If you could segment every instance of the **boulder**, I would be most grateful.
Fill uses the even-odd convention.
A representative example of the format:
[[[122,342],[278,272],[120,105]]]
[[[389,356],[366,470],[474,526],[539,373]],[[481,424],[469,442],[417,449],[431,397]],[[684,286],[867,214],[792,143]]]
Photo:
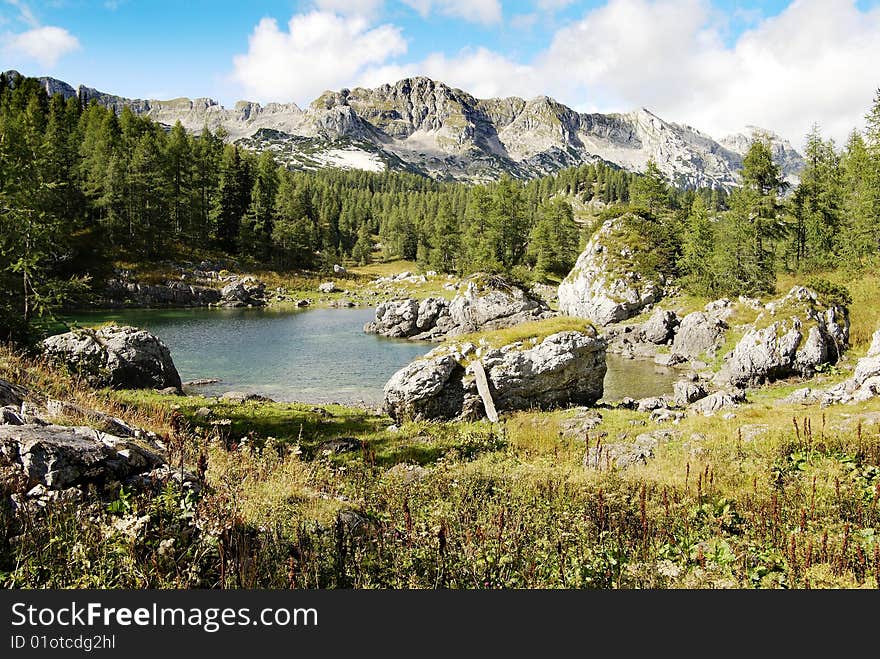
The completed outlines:
[[[323,282],[319,284],[317,290],[321,293],[328,294],[341,291],[337,287],[335,282]]]
[[[378,305],[375,315],[375,319],[364,326],[364,332],[373,333],[395,338],[408,337],[417,333],[417,324],[419,303],[413,299],[389,301]]]
[[[419,302],[413,299],[394,300],[377,306],[375,319],[364,326],[364,331],[391,337],[438,341],[448,337],[479,331],[501,329],[529,321],[547,318],[555,315],[544,302],[530,297],[523,290],[500,277],[482,274],[476,274],[469,277],[457,288],[458,293],[450,303],[441,298],[431,297]]]
[[[482,360],[486,370],[496,407],[499,411],[525,409],[536,407],[543,409],[565,404],[591,405],[602,397],[604,379],[607,368],[605,362],[605,341],[594,334],[568,331],[550,335],[533,348],[507,347],[487,352]]]
[[[236,279],[224,286],[220,292],[222,305],[229,307],[254,306],[266,306],[265,285],[266,284],[250,276]]]
[[[659,430],[654,432],[639,434],[632,443],[620,443],[600,444],[595,447],[588,448],[583,459],[584,468],[603,470],[613,466],[621,470],[637,465],[644,465],[654,458],[656,449],[661,445],[679,436],[679,433],[668,430]]]
[[[77,487],[84,488],[91,484],[100,485],[116,482],[123,482],[139,473],[148,472],[165,463],[161,456],[130,441],[85,427],[20,425],[16,426],[0,426],[0,455],[26,478],[30,487],[38,485],[55,490]]]
[[[544,408],[568,404],[589,405],[602,397],[605,372],[605,341],[592,330],[583,332],[562,332],[548,336],[540,341],[534,340],[506,345],[496,349],[487,349],[480,358],[487,377],[490,395],[498,412],[537,407]],[[395,373],[385,386],[384,410],[397,421],[404,419],[445,419],[483,416],[485,409],[475,383],[473,366],[469,363],[475,356],[475,348],[471,343],[439,347]]]
[[[334,264],[333,266],[333,270],[334,274],[339,275],[343,275],[347,273],[347,272],[346,268],[338,264]]]
[[[428,298],[420,302],[410,298],[401,300],[396,300],[380,304],[376,310],[375,318],[364,326],[364,331],[394,338],[411,338],[424,333],[429,333],[437,327],[438,323],[442,325],[444,320],[448,321],[448,302],[441,298]]]
[[[42,344],[44,354],[51,359],[65,364],[74,372],[85,378],[92,386],[125,389],[162,389],[168,387],[181,388],[181,380],[167,347],[158,337],[144,330],[127,326],[109,326],[97,330],[79,329],[47,338]]]
[[[224,392],[219,398],[219,401],[223,403],[234,404],[243,404],[249,402],[274,402],[272,399],[262,395],[254,393],[235,391]]]
[[[396,372],[386,384],[384,388],[384,409],[394,420],[413,419],[450,419],[460,415],[464,407],[465,390],[463,382],[464,368],[459,362],[463,356],[454,353],[434,355],[430,352],[426,357],[415,361]]]
[[[704,312],[694,312],[687,315],[682,319],[674,339],[671,352],[689,359],[701,359],[707,356],[712,357],[723,342],[727,324],[719,318]]]
[[[630,214],[605,222],[595,233],[578,259],[573,269],[558,287],[559,309],[567,315],[587,318],[602,326],[621,321],[636,315],[646,306],[659,300],[662,294],[662,282],[648,278],[640,272],[639,256],[651,248],[649,242],[633,239],[632,223],[638,217]]]
[[[688,380],[680,380],[673,385],[673,399],[677,405],[684,407],[701,399],[707,396],[708,392],[704,384],[698,381]]]
[[[782,299],[768,304],[731,353],[725,357],[726,363],[715,379],[720,383],[729,383],[739,386],[752,386],[794,375],[811,377],[819,366],[838,361],[848,341],[849,327],[846,310],[836,305],[822,307],[815,292],[803,287],[795,287]]]
[[[668,402],[665,397],[649,397],[640,400],[637,402],[636,407],[637,411],[642,412],[650,412],[654,410],[666,408],[668,406]]]
[[[522,289],[499,276],[478,273],[465,279],[459,287],[459,292],[449,304],[449,314],[452,327],[446,334],[452,335],[506,328],[528,321],[548,318],[554,315],[545,302],[531,297]]]
[[[724,391],[718,391],[707,396],[690,405],[688,409],[691,413],[707,416],[712,416],[717,411],[738,407],[740,403],[745,402],[745,396],[742,391],[737,390],[732,392]]]
[[[865,401],[876,396],[880,393],[880,330],[877,330],[872,338],[872,343],[866,356],[858,360],[852,377],[828,389],[822,397],[823,404],[854,402]]]
[[[674,311],[656,309],[647,321],[642,325],[641,332],[642,340],[654,344],[665,344],[674,337],[676,329],[680,323],[679,319]]]

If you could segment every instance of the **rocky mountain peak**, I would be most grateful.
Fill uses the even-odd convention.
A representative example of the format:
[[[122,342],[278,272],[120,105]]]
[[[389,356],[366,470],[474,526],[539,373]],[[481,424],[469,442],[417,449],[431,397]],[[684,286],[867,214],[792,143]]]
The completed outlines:
[[[169,101],[130,99],[50,78],[40,78],[48,93],[94,101],[120,113],[124,107],[169,126],[179,121],[191,132],[223,127],[232,141],[244,141],[250,149],[269,149],[290,166],[319,166],[323,163],[367,163],[370,168],[390,166],[420,172],[435,178],[486,181],[507,174],[520,178],[540,176],[567,167],[601,160],[632,171],[642,171],[652,157],[666,176],[678,185],[732,188],[738,184],[743,155],[755,134],[767,134],[782,170],[791,180],[804,164],[800,156],[789,143],[771,132],[749,126],[743,132],[718,141],[690,126],[668,122],[646,107],[627,113],[580,113],[544,94],[527,100],[517,97],[478,99],[462,90],[424,76],[413,76],[373,88],[326,90],[304,110],[293,103],[261,104],[242,100],[228,110],[210,98],[176,99]]]

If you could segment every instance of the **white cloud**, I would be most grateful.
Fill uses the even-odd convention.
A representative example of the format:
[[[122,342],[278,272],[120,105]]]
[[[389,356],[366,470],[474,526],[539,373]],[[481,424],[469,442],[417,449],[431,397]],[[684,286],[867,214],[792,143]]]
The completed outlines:
[[[286,33],[268,18],[254,29],[248,54],[235,59],[235,78],[259,100],[309,100],[325,89],[361,85],[373,86],[413,75],[427,75],[480,97],[547,94],[575,108],[606,112],[627,111],[644,105],[668,120],[689,124],[719,138],[750,123],[780,132],[798,147],[812,124],[818,121],[826,134],[842,142],[853,127],[860,126],[878,85],[877,64],[880,60],[880,7],[860,11],[856,0],[795,0],[776,17],[756,19],[749,29],[731,42],[729,34],[731,16],[723,16],[709,0],[611,0],[555,32],[545,50],[526,63],[484,48],[467,48],[455,54],[434,53],[419,61],[400,61],[407,48],[399,28],[387,25],[372,28],[366,20],[318,13],[293,17]],[[431,0],[403,0],[426,14],[466,4]],[[471,1],[469,7],[497,5],[497,13],[488,12],[484,17],[501,16],[499,3]],[[543,3],[561,5],[560,0],[538,0]]]
[[[315,0],[315,6],[320,10],[330,12],[345,16],[360,16],[371,17],[376,16],[384,4],[384,0]]]
[[[65,29],[54,26],[45,26],[31,29],[21,33],[8,33],[2,36],[2,50],[6,56],[15,57],[23,57],[35,60],[45,67],[52,67],[63,56],[79,49],[80,45],[78,39]]]
[[[463,90],[478,98],[486,98],[509,95],[512,80],[516,80],[515,89],[518,94],[532,96],[542,93],[539,73],[531,66],[517,63],[503,56],[484,48],[463,50],[454,57],[448,57],[438,52],[417,63],[377,67],[366,71],[359,81],[362,86],[374,86],[412,76],[426,76]]]
[[[502,17],[502,9],[500,0],[402,0],[403,3],[414,9],[424,17],[434,12],[447,16],[459,18],[471,22],[487,24],[495,24],[500,22]]]
[[[7,4],[17,8],[19,13],[18,20],[32,28],[40,27],[40,23],[33,13],[28,4],[20,0],[5,0]]]
[[[235,57],[232,79],[243,87],[248,98],[262,100],[309,102],[325,90],[349,86],[362,75],[366,68],[384,63],[391,57],[403,54],[406,50],[406,43],[397,27],[386,25],[371,28],[369,22],[361,16],[343,17],[329,12],[315,12],[293,16],[283,31],[274,19],[264,18],[255,28],[249,39],[248,53]]]
[[[545,11],[557,11],[565,8],[572,4],[575,0],[537,0],[537,6],[538,8]]]
[[[724,26],[707,0],[613,0],[557,33],[549,49],[534,64],[546,72],[553,91],[574,102],[589,102],[591,95],[629,107],[646,105],[668,119],[688,123],[719,137],[751,123],[779,131],[798,145],[813,122],[820,122],[826,133],[840,140],[861,121],[877,84],[876,68],[880,58],[880,8],[860,12],[854,0],[796,0],[778,16],[760,21],[728,47],[722,40]],[[572,85],[579,87],[579,94],[572,94]]]
[[[512,29],[526,31],[531,29],[538,23],[538,14],[534,13],[528,13],[526,14],[517,14],[511,17],[510,21],[510,25]]]

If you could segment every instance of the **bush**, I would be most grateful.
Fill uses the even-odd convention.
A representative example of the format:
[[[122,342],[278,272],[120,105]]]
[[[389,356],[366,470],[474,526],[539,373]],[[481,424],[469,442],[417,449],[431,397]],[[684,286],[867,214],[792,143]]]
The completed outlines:
[[[848,310],[852,304],[853,300],[851,293],[845,286],[839,284],[835,284],[825,278],[813,277],[806,281],[806,286],[817,293],[822,304],[828,306],[835,305],[839,305]]]

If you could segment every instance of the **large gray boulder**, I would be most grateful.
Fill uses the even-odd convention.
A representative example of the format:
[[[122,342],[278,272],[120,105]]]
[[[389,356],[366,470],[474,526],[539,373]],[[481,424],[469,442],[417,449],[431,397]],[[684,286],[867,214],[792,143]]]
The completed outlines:
[[[431,297],[419,302],[413,299],[394,300],[377,306],[375,318],[364,326],[364,331],[391,337],[438,341],[450,337],[474,332],[506,328],[525,322],[548,318],[554,315],[545,302],[534,298],[518,287],[497,276],[479,273],[469,277],[458,287],[456,295],[450,303],[441,298]]]
[[[417,326],[419,302],[413,299],[403,299],[383,303],[377,306],[374,320],[366,324],[363,330],[367,333],[373,333],[395,338],[409,337],[418,333]]]
[[[680,323],[680,320],[674,311],[659,309],[655,309],[651,316],[642,326],[641,331],[643,340],[647,342],[660,345],[665,344],[674,337],[676,330]]]
[[[675,335],[671,352],[689,359],[701,359],[714,357],[717,350],[723,342],[727,325],[724,321],[712,314],[701,312],[693,312],[683,318]]]
[[[52,360],[66,364],[71,370],[83,377],[93,386],[126,389],[139,389],[144,388],[163,389],[168,387],[181,388],[181,380],[167,347],[158,337],[144,330],[127,326],[108,326],[98,330],[80,329],[47,338],[42,344],[44,354]]]
[[[637,254],[648,247],[642,242],[632,240],[627,225],[628,215],[605,222],[589,241],[572,270],[559,286],[558,295],[560,309],[565,315],[587,318],[602,326],[627,319],[638,314],[644,307],[659,300],[662,295],[662,282],[650,279],[641,274]]]
[[[594,334],[569,331],[551,335],[530,349],[515,345],[487,352],[482,359],[489,381],[497,409],[501,411],[532,408],[547,408],[565,404],[591,405],[602,397],[604,379],[607,369],[605,361],[605,341]]]
[[[737,407],[746,400],[744,392],[740,390],[732,391],[718,391],[702,398],[691,404],[688,409],[691,413],[706,416],[713,416],[716,412]]]
[[[498,412],[572,404],[589,405],[602,397],[605,372],[605,341],[593,331],[559,332],[543,339],[514,343],[498,348],[481,348],[479,353],[473,343],[439,347],[395,373],[385,386],[384,410],[396,420],[411,419],[445,419],[482,416],[485,408],[476,386],[472,361],[480,360],[486,373],[490,394]]]
[[[719,383],[727,382],[739,386],[752,386],[794,375],[805,377],[813,375],[819,366],[838,361],[848,342],[849,326],[846,310],[836,305],[825,307],[820,303],[816,293],[804,287],[795,287],[783,298],[768,305],[730,354],[726,356],[726,363],[716,378]]]
[[[133,442],[86,427],[76,427],[22,425],[18,426],[0,426],[0,453],[7,464],[17,468],[27,480],[29,487],[40,485],[52,489],[63,489],[125,480],[137,474],[150,471],[165,463],[161,456]]]
[[[245,276],[232,281],[222,288],[220,292],[222,306],[230,307],[261,306],[266,306],[265,284],[253,277],[249,276]]]
[[[460,415],[464,409],[465,389],[463,379],[465,370],[460,362],[463,357],[460,352],[451,351],[444,354],[429,353],[426,357],[415,361],[396,372],[386,384],[384,388],[384,409],[395,420],[414,419],[451,419]],[[474,386],[472,395],[477,392]]]
[[[74,427],[30,424],[26,425],[0,425],[0,467],[18,490],[13,497],[17,504],[27,500],[50,500],[64,494],[74,492],[80,496],[93,494],[114,496],[120,484],[135,489],[157,492],[172,480],[187,488],[198,488],[197,480],[192,474],[169,466],[163,456],[135,442],[87,427]]]
[[[532,297],[520,288],[501,277],[483,274],[476,274],[467,278],[459,288],[459,292],[449,304],[449,312],[452,328],[446,333],[452,335],[506,328],[528,321],[548,318],[554,315],[544,301]]]

